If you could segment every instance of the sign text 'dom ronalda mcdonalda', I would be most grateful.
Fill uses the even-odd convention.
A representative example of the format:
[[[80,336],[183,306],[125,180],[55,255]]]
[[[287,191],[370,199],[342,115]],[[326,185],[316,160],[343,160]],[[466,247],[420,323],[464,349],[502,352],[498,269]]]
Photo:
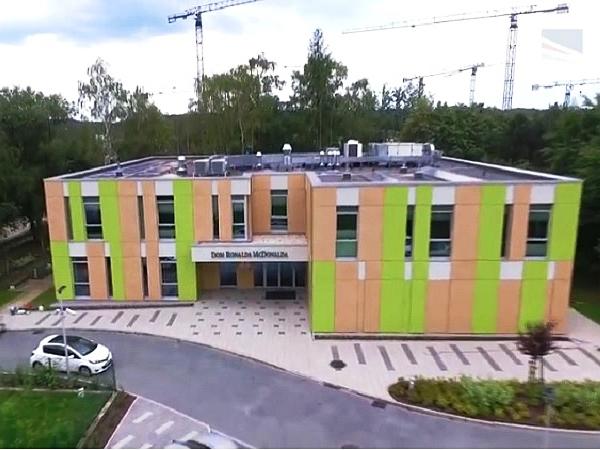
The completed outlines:
[[[210,251],[211,259],[220,258],[250,258],[254,259],[275,258],[288,258],[288,251],[274,251],[256,250],[254,251]]]

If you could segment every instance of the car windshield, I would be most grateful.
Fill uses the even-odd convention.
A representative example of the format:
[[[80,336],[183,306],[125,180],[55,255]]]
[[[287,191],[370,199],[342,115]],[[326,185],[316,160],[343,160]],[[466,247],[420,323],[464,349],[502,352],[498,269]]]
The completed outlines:
[[[97,348],[98,344],[90,340],[84,338],[73,336],[68,336],[67,341],[68,345],[74,349],[82,355],[86,355],[92,352]]]

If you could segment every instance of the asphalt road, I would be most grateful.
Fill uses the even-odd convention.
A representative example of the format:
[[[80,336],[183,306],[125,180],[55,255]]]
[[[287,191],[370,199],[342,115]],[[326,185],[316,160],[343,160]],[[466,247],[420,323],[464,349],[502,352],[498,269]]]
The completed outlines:
[[[378,447],[447,447],[456,448],[525,447],[600,448],[600,435],[537,431],[471,423],[412,412],[400,407],[389,405],[384,408],[373,406],[371,400],[275,369],[259,363],[194,344],[163,338],[104,332],[77,332],[105,344],[113,351],[119,384],[129,391],[159,402],[207,423],[216,429],[258,447],[323,447],[327,448]],[[44,335],[30,332],[8,332],[0,336],[0,368],[7,369],[27,363],[30,352]]]

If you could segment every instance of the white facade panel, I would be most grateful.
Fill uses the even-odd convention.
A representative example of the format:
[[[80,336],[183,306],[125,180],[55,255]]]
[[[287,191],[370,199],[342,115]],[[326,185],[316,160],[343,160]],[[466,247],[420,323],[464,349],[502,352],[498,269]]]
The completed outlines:
[[[69,252],[69,256],[76,257],[86,257],[87,253],[86,244],[81,242],[70,242],[68,245]]]
[[[503,280],[521,280],[523,271],[523,261],[502,261],[501,263],[500,278]]]
[[[155,192],[156,196],[172,196],[173,194],[173,182],[170,180],[157,180],[159,181],[155,181]]]
[[[145,242],[142,242],[140,245],[140,253],[141,257],[146,257],[147,255],[147,247]]]
[[[62,182],[63,191],[63,195],[66,197],[69,197],[68,182]]]
[[[216,180],[212,180],[211,183],[211,194],[214,195],[218,195],[218,184]]]
[[[98,182],[94,181],[82,181],[81,184],[81,195],[85,197],[98,197],[99,193]]]
[[[159,257],[175,257],[176,255],[176,246],[175,242],[159,242]]]
[[[513,204],[514,202],[514,186],[510,185],[506,187],[505,202],[505,204]]]
[[[554,195],[555,185],[533,185],[531,191],[531,204],[552,204],[554,201]]]
[[[548,265],[547,279],[550,280],[554,279],[555,277],[555,263],[554,261],[550,261]]]
[[[143,186],[141,181],[137,181],[136,185],[137,189],[137,194],[138,196],[142,196],[143,194]]]
[[[455,201],[455,187],[451,186],[442,186],[433,188],[432,203],[434,205],[454,205]]]
[[[410,205],[415,205],[416,201],[416,188],[414,187],[409,187],[408,190],[408,195],[407,204]]]
[[[272,175],[270,178],[270,189],[273,190],[288,190],[288,177],[285,175]]]
[[[362,261],[359,261],[358,264],[358,279],[361,280],[365,280],[366,276],[366,262]]]
[[[339,188],[339,186],[336,190],[336,205],[341,206],[358,206],[359,202],[359,188]]]
[[[411,280],[412,278],[412,262],[405,262],[404,266],[405,268],[404,270],[405,280]]]
[[[109,257],[110,255],[110,244],[107,242],[105,242],[104,247],[104,252],[105,256]]]
[[[449,280],[451,271],[451,262],[445,262],[433,261],[429,263],[429,280]]]
[[[250,183],[250,179],[232,179],[230,183],[231,189],[231,195],[250,195],[251,190]]]

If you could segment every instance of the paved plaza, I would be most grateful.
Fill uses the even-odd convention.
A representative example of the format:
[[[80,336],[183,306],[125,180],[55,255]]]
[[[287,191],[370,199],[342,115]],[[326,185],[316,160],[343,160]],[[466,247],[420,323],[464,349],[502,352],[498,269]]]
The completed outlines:
[[[514,340],[468,340],[314,339],[309,330],[306,299],[302,297],[292,300],[265,300],[257,297],[241,299],[238,293],[221,291],[204,297],[192,306],[157,308],[78,310],[75,316],[67,315],[66,324],[69,329],[118,331],[170,337],[203,344],[262,361],[271,365],[327,383],[338,385],[371,396],[389,399],[386,388],[399,377],[423,376],[430,377],[453,377],[463,375],[498,379],[509,378],[526,379],[528,370],[526,357],[517,351]],[[600,379],[600,327],[571,309],[570,319],[573,330],[570,334],[572,339],[557,342],[560,348],[546,359],[545,373],[548,380],[569,380]],[[8,327],[13,330],[59,328],[60,319],[56,312],[36,312],[21,316],[7,316]],[[331,366],[333,360],[343,361],[342,368]]]

